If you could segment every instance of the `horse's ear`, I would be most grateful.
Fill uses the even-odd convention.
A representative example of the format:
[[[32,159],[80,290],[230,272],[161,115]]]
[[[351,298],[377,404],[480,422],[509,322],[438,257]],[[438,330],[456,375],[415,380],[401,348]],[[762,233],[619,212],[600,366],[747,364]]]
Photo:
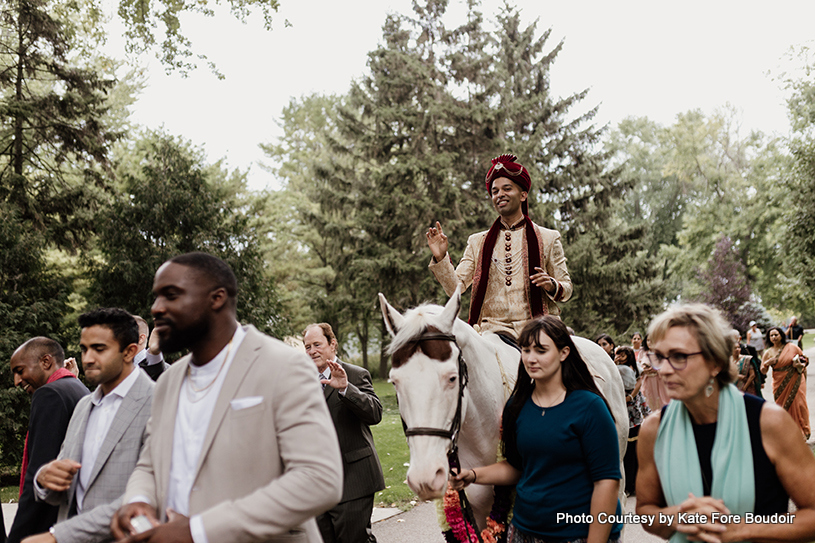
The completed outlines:
[[[459,285],[444,307],[444,309],[441,314],[441,323],[446,326],[447,331],[453,331],[453,325],[459,313],[461,304],[460,300],[461,286]]]
[[[378,293],[380,305],[385,325],[391,336],[395,336],[404,323],[404,318],[398,311],[389,304],[383,294]]]

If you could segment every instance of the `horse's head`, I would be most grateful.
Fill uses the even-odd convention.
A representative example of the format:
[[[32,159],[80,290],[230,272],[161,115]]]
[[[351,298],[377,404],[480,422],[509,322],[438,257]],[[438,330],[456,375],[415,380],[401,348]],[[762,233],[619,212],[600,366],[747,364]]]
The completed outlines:
[[[453,429],[457,413],[460,409],[460,422],[463,418],[463,401],[459,401],[460,385],[459,348],[452,339],[454,327],[460,306],[460,294],[458,289],[445,306],[423,305],[407,311],[403,316],[389,304],[380,292],[379,297],[386,326],[393,339],[388,352],[393,356],[390,379],[396,390],[400,413],[407,430],[410,460],[407,478],[408,485],[423,500],[442,497],[446,487],[448,470],[447,453],[452,440],[446,433]]]

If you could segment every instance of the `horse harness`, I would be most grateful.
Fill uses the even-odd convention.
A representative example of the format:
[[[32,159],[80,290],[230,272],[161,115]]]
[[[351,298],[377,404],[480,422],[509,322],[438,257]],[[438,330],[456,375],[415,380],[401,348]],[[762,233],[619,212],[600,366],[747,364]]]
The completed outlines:
[[[408,427],[403,418],[402,421],[403,429],[406,437],[417,436],[423,435],[440,437],[451,440],[451,444],[448,455],[452,452],[457,450],[457,442],[462,420],[462,406],[464,391],[467,385],[468,377],[468,372],[466,363],[464,360],[462,352],[458,345],[454,335],[440,332],[425,332],[413,341],[417,343],[433,340],[443,340],[452,342],[459,351],[457,364],[459,377],[459,384],[456,411],[449,429],[434,428],[428,427]]]
[[[449,439],[451,443],[447,453],[449,469],[460,473],[460,461],[458,455],[457,443],[462,421],[462,407],[464,392],[468,382],[468,369],[461,350],[454,335],[440,332],[430,332],[426,331],[413,341],[417,343],[432,340],[443,340],[452,342],[459,351],[457,363],[459,378],[459,386],[456,410],[453,420],[449,429],[426,427],[408,427],[403,418],[401,420],[406,438],[413,436],[434,436]],[[466,520],[465,525],[469,533],[469,526],[476,526],[473,510],[464,491],[460,489],[458,493],[463,515]],[[482,539],[476,528],[475,536],[478,542],[482,543]]]

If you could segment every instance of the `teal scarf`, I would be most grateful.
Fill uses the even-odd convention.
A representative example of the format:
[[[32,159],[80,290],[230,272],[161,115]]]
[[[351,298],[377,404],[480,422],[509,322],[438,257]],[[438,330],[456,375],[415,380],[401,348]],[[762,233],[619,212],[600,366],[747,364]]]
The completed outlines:
[[[743,517],[746,512],[753,512],[755,501],[755,486],[751,443],[743,396],[734,385],[726,385],[719,393],[719,402],[716,431],[711,455],[712,473],[711,496],[723,500],[730,512]],[[673,400],[668,405],[661,420],[654,448],[655,461],[666,502],[670,506],[678,505],[687,499],[689,492],[700,498],[703,494],[703,482],[690,415],[682,402]],[[673,543],[688,542],[687,535],[677,532],[669,539]]]

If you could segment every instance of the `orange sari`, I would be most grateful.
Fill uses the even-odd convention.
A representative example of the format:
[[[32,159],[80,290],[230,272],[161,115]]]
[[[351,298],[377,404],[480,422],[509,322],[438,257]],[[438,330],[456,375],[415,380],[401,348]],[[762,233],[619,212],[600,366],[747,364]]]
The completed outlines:
[[[804,355],[800,348],[787,342],[779,355],[778,360],[773,366],[773,392],[776,403],[788,411],[801,429],[804,436],[808,439],[810,435],[809,414],[806,396],[806,368],[801,372],[793,366],[793,358],[797,355]]]

